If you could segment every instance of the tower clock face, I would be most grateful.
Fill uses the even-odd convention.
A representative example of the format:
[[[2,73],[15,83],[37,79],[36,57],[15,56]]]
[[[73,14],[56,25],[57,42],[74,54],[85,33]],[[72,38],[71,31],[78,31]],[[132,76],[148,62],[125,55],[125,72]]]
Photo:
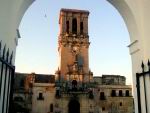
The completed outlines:
[[[77,46],[73,46],[72,50],[73,50],[74,53],[79,53],[79,47]]]
[[[77,45],[76,47],[75,45],[73,48],[74,51],[77,51],[78,49]]]

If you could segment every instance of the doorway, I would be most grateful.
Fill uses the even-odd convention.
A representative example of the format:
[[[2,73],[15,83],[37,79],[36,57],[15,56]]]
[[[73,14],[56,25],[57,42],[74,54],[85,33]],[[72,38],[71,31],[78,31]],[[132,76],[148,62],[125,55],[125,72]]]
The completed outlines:
[[[68,113],[80,113],[80,103],[77,101],[79,100],[74,99],[70,100],[70,101],[68,105]]]

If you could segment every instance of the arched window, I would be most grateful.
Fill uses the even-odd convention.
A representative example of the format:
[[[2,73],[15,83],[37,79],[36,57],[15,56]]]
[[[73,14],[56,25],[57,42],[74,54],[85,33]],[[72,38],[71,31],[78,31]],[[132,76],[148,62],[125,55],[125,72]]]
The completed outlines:
[[[40,91],[38,98],[37,96],[37,100],[44,100],[43,92],[42,94]]]
[[[20,87],[24,87],[24,81],[23,78],[20,82]]]
[[[69,21],[66,21],[66,32],[69,33]]]
[[[77,87],[77,82],[78,81],[74,80],[72,82],[72,87],[75,88]]]
[[[129,96],[129,90],[126,90],[126,96]]]
[[[122,90],[119,90],[119,96],[123,96]]]
[[[114,97],[116,96],[116,90],[112,90],[111,96]]]
[[[122,102],[120,102],[120,106],[122,106]]]
[[[53,104],[50,104],[50,112],[53,112]]]
[[[100,100],[105,100],[105,96],[104,92],[100,92]]]
[[[80,34],[83,34],[83,22],[80,22]]]
[[[77,19],[75,17],[72,21],[72,33],[75,34],[77,33]]]

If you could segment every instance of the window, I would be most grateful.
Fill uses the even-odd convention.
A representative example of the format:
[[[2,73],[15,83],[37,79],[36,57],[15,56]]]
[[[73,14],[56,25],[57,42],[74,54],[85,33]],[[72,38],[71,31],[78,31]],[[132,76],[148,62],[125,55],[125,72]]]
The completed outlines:
[[[105,97],[104,92],[100,92],[100,100],[105,100]]]
[[[72,33],[75,34],[77,33],[77,19],[75,17],[72,21]]]
[[[66,24],[66,32],[69,33],[69,21],[67,21]]]
[[[89,99],[94,99],[93,91],[89,91]]]
[[[50,112],[53,112],[53,104],[50,104]]]
[[[129,90],[126,90],[126,96],[129,96]]]
[[[43,93],[39,93],[39,95],[37,99],[40,100],[44,100]]]
[[[122,106],[122,102],[120,102],[120,106]]]
[[[114,97],[116,96],[116,90],[112,90],[111,96]]]
[[[83,22],[80,22],[80,33],[83,34]]]
[[[24,102],[22,101],[24,101],[23,98],[18,96],[19,97],[14,97],[14,101]]]
[[[102,111],[105,111],[105,107],[102,107]]]
[[[61,97],[60,92],[59,88],[58,90],[57,88],[55,96],[56,98],[60,98]]]
[[[122,90],[119,90],[119,96],[123,96]]]
[[[20,82],[20,87],[24,87],[24,81],[23,78]]]

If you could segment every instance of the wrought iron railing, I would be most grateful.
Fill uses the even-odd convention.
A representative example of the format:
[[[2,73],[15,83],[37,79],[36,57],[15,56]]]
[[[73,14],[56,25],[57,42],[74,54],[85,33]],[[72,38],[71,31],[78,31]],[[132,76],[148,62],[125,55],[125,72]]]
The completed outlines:
[[[144,101],[145,99],[145,106],[144,104],[145,108],[144,108],[146,112],[147,113],[148,113],[148,104],[147,100],[148,102],[147,97],[148,95],[147,94],[148,90],[146,88],[148,84],[146,82],[146,76],[150,76],[150,61],[148,60],[147,64],[148,65],[144,65],[143,61],[141,65],[142,71],[141,73],[136,73],[136,81],[137,93],[138,107],[138,113],[142,113],[141,101],[142,101],[141,97],[145,97]],[[143,94],[145,95],[141,96],[141,93],[142,91],[140,90],[143,90],[144,91]],[[146,66],[148,67],[148,71],[145,71]],[[143,89],[142,89],[141,88],[142,82],[144,87]],[[149,83],[150,81],[150,80],[148,81]]]
[[[13,90],[13,84],[12,86],[14,79],[15,68],[12,64],[13,54],[13,52],[10,52],[9,47],[6,51],[7,46],[6,48],[6,44],[3,48],[2,46],[2,42],[0,42],[0,103],[2,103],[0,107],[2,113],[12,113],[10,112],[12,108],[12,100],[13,96],[12,98]]]

